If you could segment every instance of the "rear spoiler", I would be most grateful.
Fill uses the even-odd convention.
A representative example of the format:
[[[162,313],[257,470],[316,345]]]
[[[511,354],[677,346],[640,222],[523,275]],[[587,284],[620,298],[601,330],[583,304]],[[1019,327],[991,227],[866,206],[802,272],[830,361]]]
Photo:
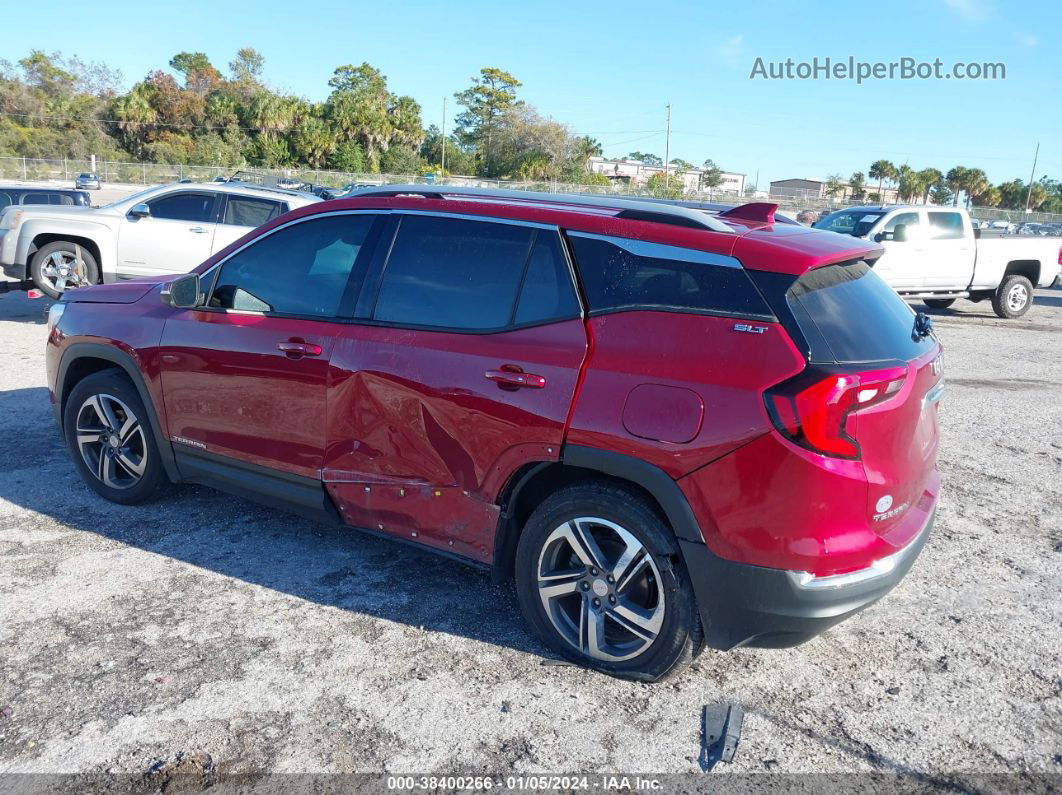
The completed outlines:
[[[718,213],[718,217],[767,224],[773,224],[775,220],[775,213],[778,209],[779,205],[775,203],[759,202],[754,202],[737,206],[731,209]]]

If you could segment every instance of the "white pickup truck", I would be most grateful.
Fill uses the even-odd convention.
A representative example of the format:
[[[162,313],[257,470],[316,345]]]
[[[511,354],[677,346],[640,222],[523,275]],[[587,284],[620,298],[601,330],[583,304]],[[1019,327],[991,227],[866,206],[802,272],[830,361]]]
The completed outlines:
[[[8,207],[0,215],[0,265],[6,275],[17,280],[18,285],[28,287],[30,282],[53,299],[68,289],[91,284],[154,275],[186,272],[252,229],[292,209],[321,200],[309,194],[239,183],[176,183],[147,189],[100,208],[33,206]]]
[[[814,227],[878,242],[886,251],[872,267],[901,296],[923,299],[931,308],[946,308],[960,297],[973,301],[990,300],[996,314],[1003,318],[1016,318],[1024,314],[1032,304],[1034,287],[1050,287],[1058,280],[1062,269],[1062,238],[1038,237],[987,236],[974,227],[966,211],[958,208],[927,206],[871,206],[845,209],[831,214],[816,223]]]

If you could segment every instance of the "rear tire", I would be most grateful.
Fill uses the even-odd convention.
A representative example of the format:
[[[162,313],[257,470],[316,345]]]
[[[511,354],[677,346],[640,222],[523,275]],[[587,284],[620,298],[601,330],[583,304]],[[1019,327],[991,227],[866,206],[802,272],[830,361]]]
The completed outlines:
[[[123,504],[137,504],[147,502],[159,496],[169,484],[155,439],[154,430],[138,391],[125,374],[116,368],[94,373],[79,381],[70,392],[64,410],[64,434],[76,467],[83,480],[101,496],[112,502]]]
[[[1028,311],[1033,302],[1033,287],[1031,281],[1025,276],[1014,274],[1005,277],[992,298],[992,308],[999,318],[1012,319],[1020,317]]]
[[[82,286],[84,282],[90,285],[99,283],[99,270],[97,262],[88,248],[66,241],[58,241],[45,245],[34,254],[30,269],[30,275],[36,287],[53,299],[57,299],[67,290]]]
[[[946,309],[955,303],[955,298],[947,299],[936,299],[928,298],[923,300],[923,303],[928,307],[934,309]]]
[[[563,488],[542,502],[526,523],[517,548],[515,578],[521,610],[534,631],[555,652],[571,661],[619,677],[650,682],[661,680],[684,668],[702,649],[703,633],[692,588],[670,528],[656,509],[644,499],[611,483],[592,481]]]

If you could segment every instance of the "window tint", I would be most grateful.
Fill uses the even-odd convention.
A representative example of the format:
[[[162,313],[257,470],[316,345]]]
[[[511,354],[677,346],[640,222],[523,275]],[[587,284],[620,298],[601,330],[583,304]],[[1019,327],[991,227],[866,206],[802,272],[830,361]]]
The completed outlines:
[[[50,195],[50,203],[53,205],[57,205],[70,206],[74,205],[74,199],[68,194],[62,194],[54,193]]]
[[[961,214],[956,212],[929,212],[928,215],[931,239],[954,239],[963,237],[963,223]]]
[[[179,193],[166,196],[149,203],[152,218],[199,222],[212,222],[214,198],[213,194],[191,193]]]
[[[811,345],[811,359],[818,361],[855,362],[897,360],[907,361],[927,351],[935,343],[928,337],[917,339],[913,337],[915,314],[905,302],[863,262],[814,268],[799,278],[787,293],[787,300],[798,324]]]
[[[0,191],[0,210],[14,203],[12,196],[10,193],[4,191]]]
[[[526,272],[514,319],[516,325],[578,316],[579,309],[568,266],[563,254],[557,234],[553,232],[539,231]]]
[[[241,226],[257,227],[278,216],[284,212],[284,207],[280,202],[264,199],[229,195],[222,223]]]
[[[718,264],[726,259],[696,250],[639,241],[569,233],[577,265],[591,312],[629,307],[662,307],[770,317],[772,313],[749,279],[743,268],[736,264]]]
[[[22,205],[49,204],[49,197],[47,193],[25,193],[22,199]]]
[[[338,215],[301,222],[274,232],[236,254],[222,265],[209,305],[222,308],[322,317],[336,317],[356,260],[375,217],[368,215]]]
[[[381,321],[464,330],[496,329],[509,325],[517,291],[528,257],[533,229],[524,226],[438,217],[409,215],[403,217],[384,272],[373,317]]]

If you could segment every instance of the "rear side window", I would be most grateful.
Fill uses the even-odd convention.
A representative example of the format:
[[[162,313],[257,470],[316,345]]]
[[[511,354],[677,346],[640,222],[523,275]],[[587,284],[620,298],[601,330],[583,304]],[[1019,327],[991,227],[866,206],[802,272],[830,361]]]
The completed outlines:
[[[772,317],[772,313],[739,263],[731,258],[691,249],[641,241],[571,232],[569,236],[590,311],[596,312],[643,308],[660,308],[743,316]]]
[[[229,196],[227,201],[223,220],[224,224],[252,227],[257,227],[278,216],[284,212],[284,206],[277,201],[249,197]]]
[[[498,329],[509,326],[521,280],[531,251],[535,229],[518,225],[429,216],[403,216],[383,274],[373,318],[380,321],[467,331]]]
[[[49,197],[47,193],[26,193],[22,199],[22,205],[49,204]]]
[[[354,267],[375,217],[371,215],[338,215],[309,220],[279,229],[240,251],[222,264],[209,304],[218,308],[297,315],[315,318],[331,318],[337,316]]]
[[[931,239],[955,239],[963,237],[963,223],[961,214],[954,212],[929,212],[928,216]]]
[[[812,361],[846,363],[896,360],[907,361],[927,352],[935,343],[931,337],[917,338],[913,335],[915,313],[864,261],[820,267],[807,272],[788,289],[786,299],[796,321],[808,342]]]
[[[523,283],[514,318],[515,325],[520,325],[579,316],[580,311],[567,261],[561,248],[558,236],[555,232],[538,231]]]
[[[54,205],[73,206],[75,202],[72,196],[68,194],[50,194],[50,203]]]

